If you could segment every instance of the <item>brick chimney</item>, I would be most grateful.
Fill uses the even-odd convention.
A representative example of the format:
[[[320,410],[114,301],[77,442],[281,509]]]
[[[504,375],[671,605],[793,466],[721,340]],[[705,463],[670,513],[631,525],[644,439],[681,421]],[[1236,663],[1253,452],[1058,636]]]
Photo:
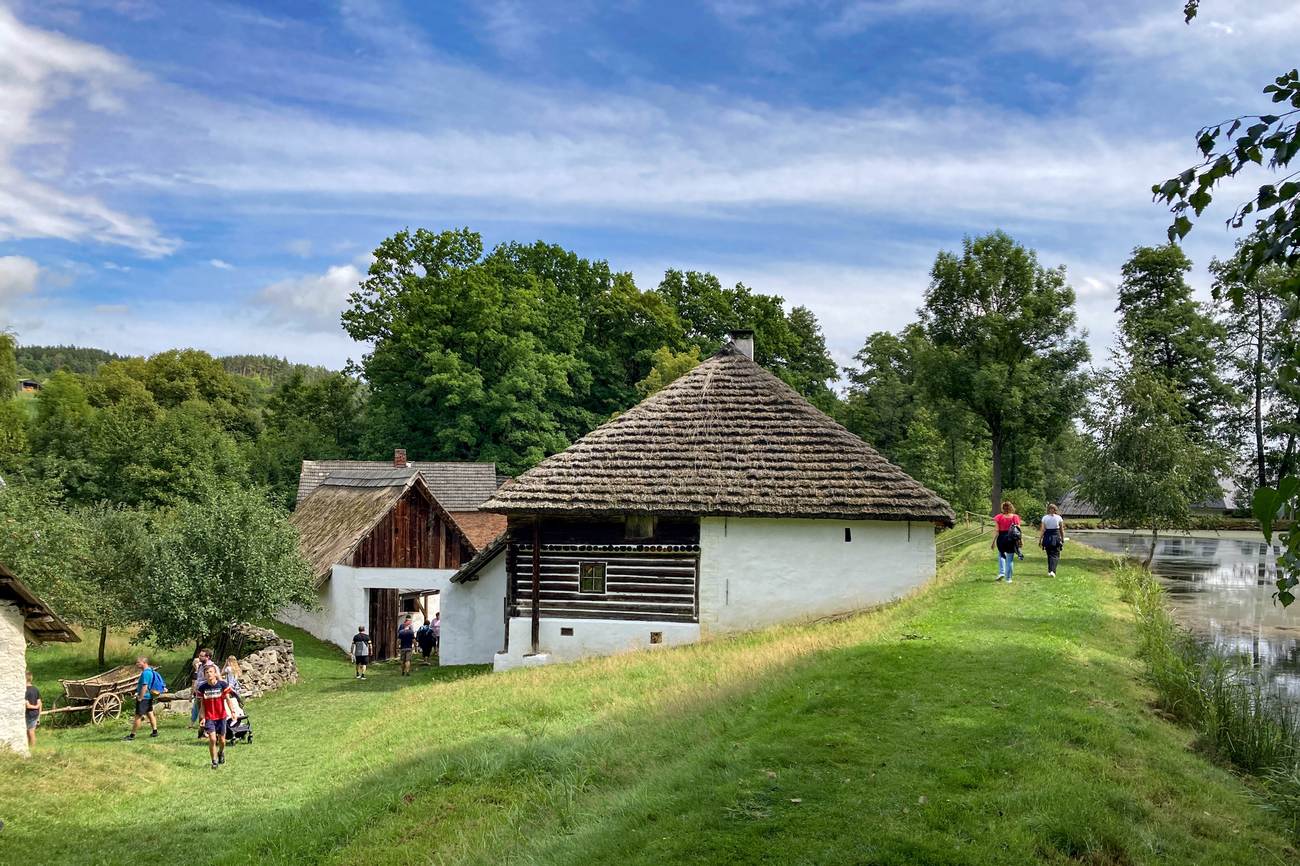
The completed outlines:
[[[735,349],[751,359],[754,357],[754,331],[751,329],[739,329],[729,332],[729,338]]]
[[[394,450],[393,462],[393,466],[397,468],[403,468],[407,466],[407,461],[406,450],[402,448],[399,448]]]

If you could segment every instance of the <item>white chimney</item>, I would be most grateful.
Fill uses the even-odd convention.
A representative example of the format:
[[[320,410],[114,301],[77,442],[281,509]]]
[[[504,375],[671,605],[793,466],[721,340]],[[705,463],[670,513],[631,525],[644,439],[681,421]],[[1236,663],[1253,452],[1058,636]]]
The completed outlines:
[[[393,466],[397,468],[403,468],[407,466],[406,450],[400,448],[394,450]]]
[[[736,350],[753,360],[754,354],[754,331],[751,329],[739,329],[730,332],[729,337],[731,342]]]

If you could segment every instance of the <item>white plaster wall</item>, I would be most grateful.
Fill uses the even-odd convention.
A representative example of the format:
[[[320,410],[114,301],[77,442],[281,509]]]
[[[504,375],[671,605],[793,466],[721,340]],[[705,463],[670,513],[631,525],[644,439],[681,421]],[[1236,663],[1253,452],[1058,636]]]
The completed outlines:
[[[540,623],[539,652],[548,655],[551,662],[567,662],[586,657],[608,655],[635,650],[687,644],[699,641],[700,627],[693,623],[587,619],[541,618]],[[496,657],[493,669],[500,671],[522,666],[525,655],[531,652],[531,618],[515,617],[509,621],[509,651]],[[662,644],[650,644],[650,632],[662,632]],[[573,628],[573,636],[561,635],[561,628]]]
[[[329,579],[318,589],[318,606],[313,611],[295,605],[281,609],[278,619],[302,629],[349,652],[351,639],[361,624],[369,627],[369,588],[395,589],[403,592],[419,590],[444,593],[450,585],[450,578],[456,571],[449,569],[378,568],[356,568],[335,564]]]
[[[0,602],[0,695],[5,696],[0,702],[0,748],[6,747],[22,755],[29,754],[26,740],[24,703],[18,700],[25,690],[26,653],[26,640],[23,627],[24,617],[17,607],[7,602]],[[43,696],[47,702],[50,698]]]
[[[477,573],[477,579],[451,585],[442,596],[439,665],[489,664],[505,644],[504,601],[507,587],[506,556],[501,552]]]
[[[745,518],[705,518],[701,520],[701,544],[699,606],[701,632],[705,634],[729,632],[868,608],[905,594],[934,576],[936,568],[933,525],[925,522],[889,521],[857,521]],[[852,541],[844,542],[844,528],[850,529]]]

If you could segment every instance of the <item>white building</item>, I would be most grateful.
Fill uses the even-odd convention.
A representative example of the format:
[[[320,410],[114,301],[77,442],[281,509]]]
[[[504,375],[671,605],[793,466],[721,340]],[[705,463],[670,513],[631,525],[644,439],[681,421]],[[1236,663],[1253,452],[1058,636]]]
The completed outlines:
[[[935,574],[934,529],[953,520],[951,507],[752,360],[752,335],[742,331],[727,347],[657,394],[500,488],[482,508],[508,515],[508,532],[455,574],[447,602],[464,598],[476,624],[495,617],[500,643],[492,659],[497,670],[652,646],[690,643],[702,637],[864,609],[901,596]],[[471,661],[486,662],[489,642],[480,630]]]
[[[0,703],[0,748],[6,747],[25,756],[28,752],[25,723],[25,705],[17,697],[25,692],[26,650],[28,641],[38,643],[46,641],[77,642],[81,639],[39,598],[17,577],[0,564],[0,695],[6,696]],[[54,695],[42,695],[46,707],[52,703]]]
[[[372,655],[377,661],[396,656],[396,630],[403,616],[410,614],[418,623],[440,611],[452,575],[505,527],[503,516],[478,512],[475,508],[497,488],[494,463],[407,464],[401,450],[392,464],[355,461],[304,461],[299,503],[291,519],[299,531],[301,548],[316,577],[318,600],[314,610],[293,606],[280,611],[280,619],[347,650],[360,625],[372,635]],[[441,656],[459,651],[444,639]],[[436,494],[427,479],[434,477],[441,485]]]

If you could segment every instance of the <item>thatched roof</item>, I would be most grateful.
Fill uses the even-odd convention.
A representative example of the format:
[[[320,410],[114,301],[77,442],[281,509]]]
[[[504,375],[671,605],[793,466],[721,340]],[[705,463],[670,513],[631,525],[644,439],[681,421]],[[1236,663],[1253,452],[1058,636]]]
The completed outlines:
[[[640,513],[681,516],[724,516],[953,521],[952,507],[731,345],[664,389],[502,487],[482,508],[509,514],[585,514]]]
[[[474,511],[494,493],[499,483],[495,464],[490,462],[408,462],[405,468],[394,467],[391,461],[323,460],[304,460],[301,465],[297,504],[301,504],[324,479],[341,472],[367,471],[382,472],[417,470],[422,474],[428,488],[443,507],[450,511]]]
[[[17,606],[24,616],[24,626],[26,634],[36,642],[80,642],[79,636],[42,600],[20,579],[0,563],[0,602],[7,602]]]

